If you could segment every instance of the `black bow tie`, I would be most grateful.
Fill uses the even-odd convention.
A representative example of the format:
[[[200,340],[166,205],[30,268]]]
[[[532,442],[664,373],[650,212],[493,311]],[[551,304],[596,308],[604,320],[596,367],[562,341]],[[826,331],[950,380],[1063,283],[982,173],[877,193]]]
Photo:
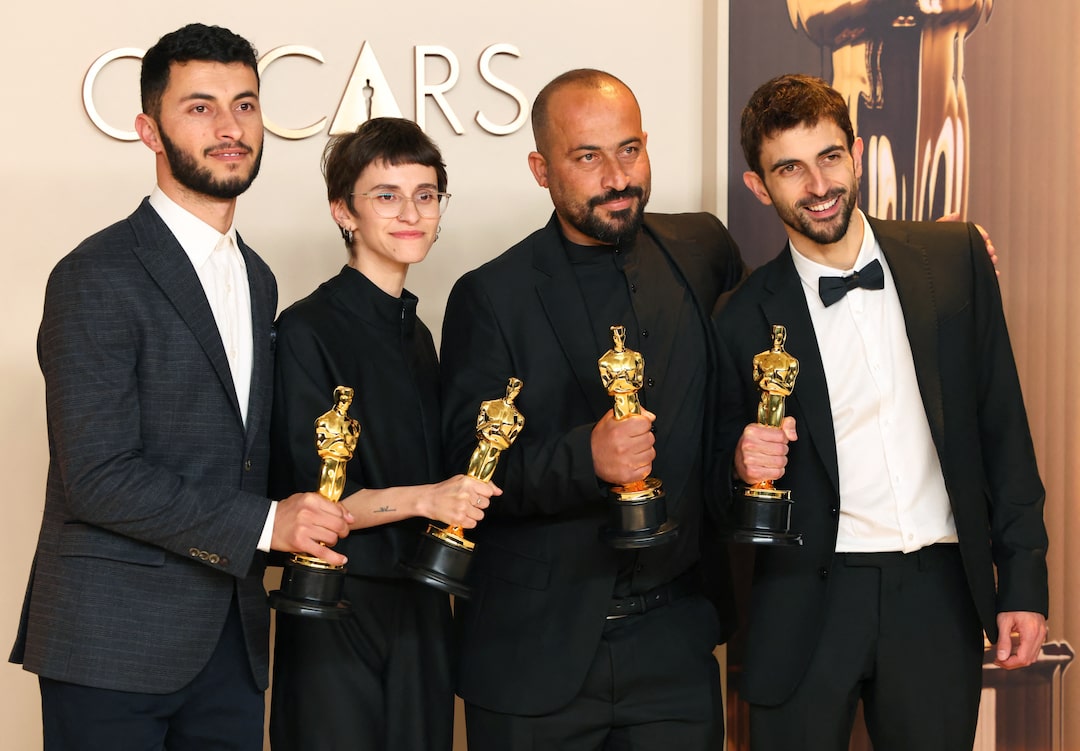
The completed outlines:
[[[819,294],[825,308],[840,300],[849,291],[858,287],[869,289],[882,289],[884,285],[884,276],[881,264],[875,259],[861,269],[848,276],[824,276],[819,278]]]

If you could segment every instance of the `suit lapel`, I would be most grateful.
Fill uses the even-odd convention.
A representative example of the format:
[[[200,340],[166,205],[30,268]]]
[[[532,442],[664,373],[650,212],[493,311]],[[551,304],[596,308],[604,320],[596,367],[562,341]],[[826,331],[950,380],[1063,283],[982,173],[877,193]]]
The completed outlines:
[[[248,420],[246,434],[249,447],[253,437],[259,434],[266,410],[260,408],[264,400],[263,394],[269,393],[272,388],[272,343],[273,331],[266,323],[273,320],[276,311],[270,309],[270,304],[276,297],[268,276],[260,272],[253,251],[238,237],[238,245],[244,258],[248,278],[252,321],[253,353],[249,403],[247,413]]]
[[[582,328],[590,319],[575,276],[561,242],[561,237],[555,224],[557,220],[554,215],[534,248],[533,263],[540,276],[535,286],[538,296],[582,393],[593,414],[600,415],[611,408],[611,402],[601,386],[597,360],[611,346],[610,342],[596,344],[591,336],[581,337]]]
[[[943,455],[944,430],[943,395],[938,375],[940,371],[936,306],[932,287],[928,249],[922,245],[913,244],[910,237],[897,224],[884,224],[870,219],[871,227],[889,265],[903,313],[905,325],[915,367],[916,378],[933,438],[938,449],[939,456]]]
[[[220,382],[234,406],[237,419],[241,419],[236,392],[221,337],[201,283],[184,250],[148,202],[146,199],[129,219],[136,235],[137,244],[133,251],[148,273],[172,304],[180,317],[189,328],[210,362]]]
[[[681,282],[689,292],[692,299],[689,306],[653,299],[656,309],[648,308],[641,309],[647,320],[652,320],[667,330],[676,331],[688,325],[695,325],[707,331],[708,321],[690,322],[682,319],[683,313],[703,310],[698,301],[703,299],[702,290],[694,285],[705,275],[687,273],[687,267],[697,265],[693,256],[699,253],[697,246],[677,239],[653,226],[647,214],[642,235],[648,234],[667,262],[673,266]],[[663,380],[666,376],[667,365],[680,356],[672,351],[676,344],[677,336],[654,338],[650,343],[650,354],[646,361],[646,374],[656,375]],[[706,335],[707,351],[707,361],[712,355],[709,339]],[[633,301],[632,305],[643,304],[638,301]]]
[[[835,436],[827,384],[814,329],[810,317],[800,279],[792,261],[789,249],[786,245],[779,257],[771,263],[764,287],[768,295],[760,304],[770,326],[776,324],[784,325],[787,331],[786,350],[799,360],[799,373],[791,399],[803,418],[796,429],[815,449],[832,483],[835,493],[839,493],[838,471]],[[761,352],[769,348],[770,341],[766,336],[761,343]]]

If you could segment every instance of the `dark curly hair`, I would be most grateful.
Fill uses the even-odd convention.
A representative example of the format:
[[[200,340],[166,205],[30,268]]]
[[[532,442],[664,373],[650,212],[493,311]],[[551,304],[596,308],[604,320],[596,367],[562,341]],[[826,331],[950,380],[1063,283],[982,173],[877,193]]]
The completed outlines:
[[[750,169],[764,178],[760,157],[762,141],[784,131],[802,126],[813,127],[823,118],[832,121],[845,132],[849,151],[855,138],[847,102],[842,95],[821,78],[799,74],[785,74],[772,79],[758,88],[742,111],[740,140],[745,159]]]
[[[162,96],[168,86],[171,64],[192,61],[204,61],[222,63],[241,63],[251,68],[258,79],[257,56],[255,48],[244,38],[223,27],[193,23],[162,36],[156,44],[147,51],[143,58],[140,80],[142,111],[155,119],[159,119]]]

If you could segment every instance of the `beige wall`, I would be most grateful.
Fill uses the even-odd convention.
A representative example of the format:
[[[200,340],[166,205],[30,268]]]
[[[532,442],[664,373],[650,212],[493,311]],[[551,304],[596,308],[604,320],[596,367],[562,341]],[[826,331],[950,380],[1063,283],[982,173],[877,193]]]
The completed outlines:
[[[466,131],[457,136],[430,102],[426,108],[428,131],[445,150],[453,198],[440,240],[429,259],[409,275],[408,286],[422,298],[421,314],[436,333],[450,284],[460,273],[491,257],[545,221],[551,205],[528,173],[525,158],[532,144],[528,127],[503,138],[484,133],[473,118],[478,109],[499,123],[515,116],[514,103],[482,82],[477,62],[490,44],[509,43],[520,49],[521,57],[499,56],[492,68],[529,98],[551,77],[571,67],[603,67],[625,79],[641,99],[654,169],[653,209],[690,210],[723,203],[724,175],[715,174],[712,142],[724,102],[712,93],[715,81],[726,82],[724,35],[727,0],[697,0],[673,5],[636,0],[599,11],[576,0],[535,3],[476,0],[375,4],[330,0],[317,4],[238,1],[226,7],[201,0],[161,5],[115,0],[103,4],[65,0],[59,3],[11,2],[0,11],[0,55],[3,270],[0,280],[0,436],[0,476],[6,478],[6,574],[0,584],[0,649],[6,653],[14,634],[41,513],[47,458],[42,382],[35,360],[35,337],[47,274],[56,261],[87,235],[127,215],[153,186],[152,155],[139,143],[116,142],[94,128],[81,107],[82,76],[97,57],[112,48],[149,46],[163,33],[193,20],[224,25],[250,38],[262,53],[290,43],[319,49],[326,63],[296,59],[275,64],[263,78],[265,112],[277,122],[297,128],[334,113],[363,42],[372,45],[404,116],[413,117],[413,46],[423,44],[448,46],[460,61],[460,81],[447,95]],[[295,142],[269,135],[262,176],[241,200],[237,223],[246,240],[261,252],[277,273],[283,306],[309,291],[344,263],[343,249],[327,211],[317,164],[326,134]],[[35,679],[14,666],[0,667],[0,721],[6,749],[40,749],[39,711]],[[137,63],[126,61],[107,67],[95,93],[103,114],[114,126],[128,129],[137,111]],[[427,66],[433,80],[441,76],[438,64]]]

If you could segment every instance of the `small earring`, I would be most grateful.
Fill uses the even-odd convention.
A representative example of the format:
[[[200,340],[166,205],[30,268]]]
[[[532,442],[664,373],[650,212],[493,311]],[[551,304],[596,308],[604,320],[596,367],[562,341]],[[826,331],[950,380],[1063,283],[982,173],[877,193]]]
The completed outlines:
[[[437,227],[435,235],[435,240],[433,241],[438,241],[441,231],[441,224],[437,226]]]
[[[346,227],[339,227],[342,236],[346,243],[351,246],[353,239],[353,231],[345,228]]]

